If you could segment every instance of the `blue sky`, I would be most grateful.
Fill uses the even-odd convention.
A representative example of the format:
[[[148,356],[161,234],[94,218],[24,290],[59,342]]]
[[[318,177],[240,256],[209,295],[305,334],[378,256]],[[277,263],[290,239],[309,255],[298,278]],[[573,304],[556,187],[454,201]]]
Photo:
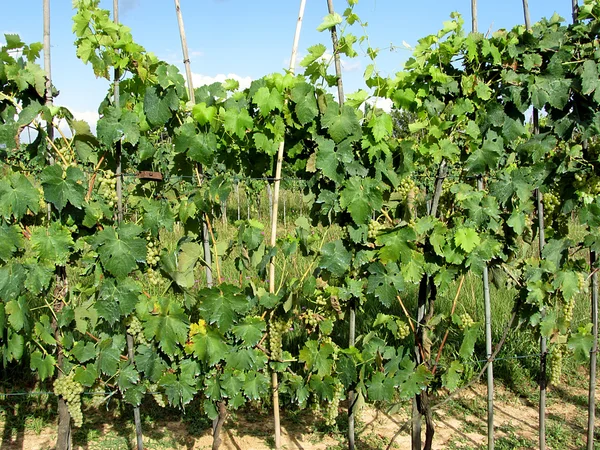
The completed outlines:
[[[181,4],[196,83],[213,81],[214,77],[233,74],[247,81],[274,72],[279,72],[288,66],[300,0],[181,0]],[[419,38],[437,31],[455,10],[464,16],[466,30],[470,29],[470,0],[440,0],[418,1],[388,0],[360,0],[354,11],[368,24],[367,32],[372,46],[382,49],[376,65],[385,75],[399,71],[410,54],[402,42],[414,45]],[[83,65],[75,56],[74,37],[71,31],[73,11],[69,0],[51,0],[51,27],[53,80],[60,92],[57,103],[71,108],[79,117],[92,121],[98,106],[106,92],[107,83],[94,77],[91,67]],[[181,48],[173,0],[121,0],[120,20],[131,28],[135,40],[159,57],[182,68]],[[25,42],[42,41],[42,0],[0,0],[0,33],[18,33]],[[522,0],[497,1],[479,0],[479,31],[495,30],[523,23]],[[327,1],[307,0],[304,22],[300,42],[300,55],[306,54],[306,48],[320,42],[330,46],[330,34],[315,31],[327,12]],[[556,11],[569,21],[571,0],[529,0],[532,21],[551,16]],[[363,72],[368,63],[364,57],[345,62],[344,80],[347,93],[360,88]],[[335,7],[341,13],[346,6],[346,0],[334,0]],[[112,0],[101,0],[101,7],[112,9]],[[355,28],[354,33],[360,36],[362,31]],[[392,44],[397,47],[392,51],[388,50]]]

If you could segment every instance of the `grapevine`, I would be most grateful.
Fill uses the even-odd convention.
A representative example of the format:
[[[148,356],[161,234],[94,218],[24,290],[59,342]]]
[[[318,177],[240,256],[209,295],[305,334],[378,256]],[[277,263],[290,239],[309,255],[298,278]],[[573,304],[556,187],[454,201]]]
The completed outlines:
[[[74,426],[81,427],[83,423],[83,416],[81,408],[81,395],[84,390],[82,385],[74,380],[75,371],[71,371],[67,376],[59,377],[54,381],[54,392],[57,396],[61,396],[67,404],[70,415]]]

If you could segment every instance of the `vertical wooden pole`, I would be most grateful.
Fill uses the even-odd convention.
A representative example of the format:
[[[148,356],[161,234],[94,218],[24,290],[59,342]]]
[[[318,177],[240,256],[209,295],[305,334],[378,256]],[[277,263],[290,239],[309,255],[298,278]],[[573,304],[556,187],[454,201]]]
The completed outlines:
[[[545,418],[546,408],[547,374],[547,338],[541,335],[540,340],[540,370],[539,387],[540,391],[539,408],[539,450],[545,450],[546,446],[546,423]],[[545,244],[545,230],[543,200],[543,196],[539,189],[535,189],[535,195],[537,202],[538,223],[539,233],[539,245],[540,259],[542,254]],[[539,114],[537,109],[533,109],[533,118],[534,134],[539,134]],[[545,315],[545,307],[541,311],[542,319]]]
[[[189,99],[192,104],[195,104],[195,96],[193,84],[192,75],[184,24],[179,0],[174,0],[179,29],[185,68],[188,87],[188,91]],[[208,288],[213,286],[212,265],[212,258],[210,240],[208,227],[205,219],[203,217],[202,222],[203,250],[204,258],[206,265],[205,271]],[[197,169],[200,175],[202,172],[202,167],[198,164]]]
[[[485,327],[486,357],[489,359],[492,355],[491,305],[489,282],[489,274],[488,265],[486,264],[483,269],[484,307]],[[493,362],[489,362],[487,369],[487,420],[488,442],[488,450],[494,450],[494,408],[493,404],[494,392]],[[477,0],[471,0],[472,22],[472,33],[478,33],[477,7]],[[483,180],[480,176],[477,181],[479,191],[483,189]]]
[[[45,105],[49,107],[53,105],[51,62],[50,5],[50,0],[43,0],[43,36],[44,58],[44,69],[46,73],[45,94]],[[70,450],[72,447],[71,420],[67,405],[63,397],[57,398],[58,414],[58,426],[56,450]],[[56,282],[55,292],[57,299],[54,304],[54,309],[59,312],[62,307],[62,297],[64,294],[63,288],[66,284],[66,273],[62,267],[57,267],[55,276]],[[53,320],[52,326],[57,343],[57,367],[62,370],[63,362],[63,353],[61,345],[62,337],[56,320]],[[48,122],[46,131],[50,142],[54,141],[54,133],[53,122]],[[54,159],[51,153],[51,148],[49,144],[47,155],[47,160],[48,164],[54,164]],[[50,202],[47,205],[47,219],[49,223],[52,218],[52,208]],[[57,376],[60,377],[64,376],[60,369]]]
[[[337,30],[335,26],[331,28],[331,33],[333,48],[334,62],[337,80],[338,100],[341,107],[344,103],[344,94],[342,77],[341,66],[341,62],[339,54]],[[333,0],[327,0],[329,14],[334,14]]]
[[[493,366],[493,362],[490,361],[487,367],[487,404],[488,450],[493,450],[495,445],[494,440],[494,389]],[[488,265],[486,264],[483,269],[484,304],[485,326],[486,356],[490,360],[492,353],[491,304],[489,282],[489,276]],[[483,191],[483,181],[481,177],[478,180],[478,189]]]
[[[472,22],[472,32],[476,33],[478,30],[478,26],[477,19],[478,15],[477,10],[477,0],[471,0],[471,4]]]
[[[541,335],[540,340],[540,367],[539,386],[540,394],[538,415],[539,427],[539,450],[545,450],[546,446],[546,441],[545,437],[546,431],[545,415],[546,409],[547,366],[547,341],[545,337]],[[538,225],[539,231],[539,245],[540,259],[545,245],[545,237],[543,207],[543,197],[538,188],[534,193],[537,204]],[[523,6],[525,25],[528,31],[531,31],[530,12],[529,14],[528,0],[523,0]],[[534,135],[539,134],[539,112],[535,107],[533,110],[533,131]],[[541,310],[542,318],[545,314],[545,309]]]
[[[285,142],[283,139],[279,145],[276,164],[272,203],[271,232],[270,246],[275,248],[277,236],[278,206],[279,199],[280,183],[284,152]],[[275,445],[276,449],[280,449],[281,445],[281,433],[279,403],[279,393],[278,376],[276,371],[272,371],[271,377],[274,417]],[[294,74],[300,35],[306,2],[306,0],[301,0],[294,38],[290,61],[289,72]],[[269,268],[269,293],[275,293],[275,262],[273,257],[271,257]]]
[[[593,272],[592,279],[591,313],[593,344],[590,354],[590,372],[588,402],[588,418],[587,441],[587,450],[594,450],[595,440],[594,441],[595,425],[595,414],[596,402],[595,398],[597,367],[598,339],[598,275],[595,269],[597,259],[596,252],[590,250],[590,267]]]
[[[336,72],[338,96],[338,102],[341,109],[345,103],[340,55],[339,54],[339,46],[337,33],[337,29],[335,26],[331,28],[331,35],[333,51],[335,72]],[[353,388],[348,391],[348,429],[347,433],[348,445],[349,450],[355,450],[355,393]],[[349,302],[349,347],[353,347],[355,343],[356,313],[356,306],[354,301]],[[334,9],[333,0],[327,0],[327,5],[329,14],[334,14]]]
[[[120,224],[123,220],[123,204],[122,197],[123,193],[122,158],[122,146],[119,140],[116,149],[116,169],[115,173],[116,179],[117,203],[117,222]],[[137,450],[143,450],[143,438],[140,409],[138,405],[133,407]],[[114,73],[114,81],[113,85],[114,93],[114,103],[117,108],[120,108],[120,71],[115,68]],[[135,351],[134,344],[134,337],[127,332],[126,339],[127,347],[130,364],[134,364]],[[113,20],[117,25],[119,22],[119,0],[113,0]]]

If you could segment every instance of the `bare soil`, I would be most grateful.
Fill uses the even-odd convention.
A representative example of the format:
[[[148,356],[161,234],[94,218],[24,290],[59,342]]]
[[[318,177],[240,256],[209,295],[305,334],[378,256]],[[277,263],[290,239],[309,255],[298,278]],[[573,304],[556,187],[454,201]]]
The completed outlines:
[[[485,448],[487,440],[486,386],[478,385],[434,413],[436,432],[434,442],[434,449],[462,448],[469,449]],[[547,437],[549,450],[578,449],[584,445],[587,421],[587,392],[585,388],[569,387],[565,388],[550,388],[548,397],[547,420]],[[501,448],[531,448],[537,445],[538,416],[537,403],[534,399],[522,398],[500,386],[495,391],[494,412],[495,440],[506,445]],[[393,438],[392,448],[404,449],[410,447],[409,429],[397,435],[398,430],[409,418],[409,404],[405,404],[393,413],[369,407],[362,410],[357,426],[357,449],[385,449]],[[74,433],[74,449],[134,449],[133,427],[126,416],[95,409],[94,416],[86,416],[86,428]],[[283,411],[282,448],[289,450],[308,450],[345,449],[346,445],[343,433],[326,432],[321,420],[308,410],[301,414],[293,411]],[[145,446],[149,449],[211,449],[212,441],[211,431],[206,422],[203,427],[185,420],[173,420],[167,417],[144,421]],[[260,450],[274,448],[271,418],[268,414],[254,411],[239,411],[230,416],[223,429],[222,450]],[[18,427],[11,426],[10,411],[4,410],[0,431],[1,436],[0,447],[7,450],[52,449],[56,438],[55,428],[45,425],[36,427],[35,418]]]

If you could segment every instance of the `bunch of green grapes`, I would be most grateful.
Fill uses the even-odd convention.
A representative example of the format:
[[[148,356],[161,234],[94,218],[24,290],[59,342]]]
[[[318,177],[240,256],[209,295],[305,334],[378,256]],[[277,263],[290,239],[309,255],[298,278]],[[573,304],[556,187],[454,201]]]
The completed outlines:
[[[459,317],[461,321],[461,325],[459,328],[463,331],[473,326],[475,322],[469,314],[465,312],[465,313],[461,314]]]
[[[81,409],[81,395],[83,392],[83,386],[74,380],[74,371],[72,371],[66,376],[60,377],[55,380],[53,385],[55,394],[63,398],[67,404],[68,410],[75,427],[81,427],[83,423],[83,415]]]
[[[155,286],[162,285],[165,281],[165,280],[160,273],[160,272],[150,267],[150,268],[147,269],[146,274],[150,283]]]
[[[560,204],[560,200],[556,193],[552,191],[543,194],[543,198],[544,212],[551,216],[552,216]]]
[[[399,340],[403,340],[407,338],[411,333],[411,330],[409,326],[406,322],[397,319],[396,323],[398,327],[397,334],[397,336]]]
[[[110,207],[114,207],[118,199],[116,189],[116,184],[117,180],[114,173],[110,170],[107,170],[100,174],[99,180],[100,184],[99,189],[99,193],[107,202]]]
[[[311,310],[307,310],[301,317],[307,326],[314,328],[316,328],[320,322],[320,318],[318,314]]]
[[[378,236],[380,231],[383,227],[380,223],[374,220],[369,221],[368,230],[368,238],[370,239],[374,239]]]
[[[341,382],[335,379],[333,399],[331,401],[327,401],[325,409],[325,424],[331,427],[335,425],[339,412],[339,406],[340,400],[343,394],[343,386]]]
[[[283,333],[288,331],[292,323],[291,319],[284,321],[279,319],[275,319],[270,321],[269,326],[269,343],[270,347],[271,359],[277,361],[282,361],[282,337]]]
[[[134,314],[128,318],[126,323],[127,325],[127,334],[131,335],[136,343],[142,344],[147,342],[146,338],[143,332],[143,326],[140,320]]]
[[[154,241],[150,235],[147,238],[148,243],[147,244],[147,254],[146,258],[147,264],[151,267],[156,267],[160,259],[159,257],[160,251],[159,247],[158,242]]]
[[[327,300],[325,298],[324,293],[322,290],[318,289],[314,291],[315,295],[315,303],[320,306],[324,306],[327,304]]]
[[[563,300],[562,308],[562,312],[564,319],[564,320],[568,325],[572,322],[575,299],[573,295],[569,300]]]
[[[89,402],[90,406],[97,408],[101,406],[106,400],[106,395],[105,389],[101,387],[102,386],[96,384],[93,388],[91,392],[92,392],[90,401]]]
[[[415,182],[413,178],[409,177],[403,177],[399,185],[396,189],[397,194],[398,193],[401,198],[407,200],[410,195],[414,195],[418,189]]]
[[[575,179],[574,186],[577,191],[584,196],[590,196],[594,197],[600,194],[600,178],[596,175],[591,175],[579,173],[576,173],[574,177]]]
[[[167,399],[165,394],[159,391],[159,385],[157,384],[148,384],[147,388],[147,392],[149,392],[153,397],[156,402],[161,408],[165,408],[167,405]]]
[[[562,362],[565,349],[563,344],[559,344],[554,347],[553,351],[549,354],[548,361],[548,382],[556,387],[560,383],[560,379],[562,371]]]
[[[586,277],[583,272],[577,272],[578,280],[578,288],[580,292],[587,292],[587,286],[588,288]]]

